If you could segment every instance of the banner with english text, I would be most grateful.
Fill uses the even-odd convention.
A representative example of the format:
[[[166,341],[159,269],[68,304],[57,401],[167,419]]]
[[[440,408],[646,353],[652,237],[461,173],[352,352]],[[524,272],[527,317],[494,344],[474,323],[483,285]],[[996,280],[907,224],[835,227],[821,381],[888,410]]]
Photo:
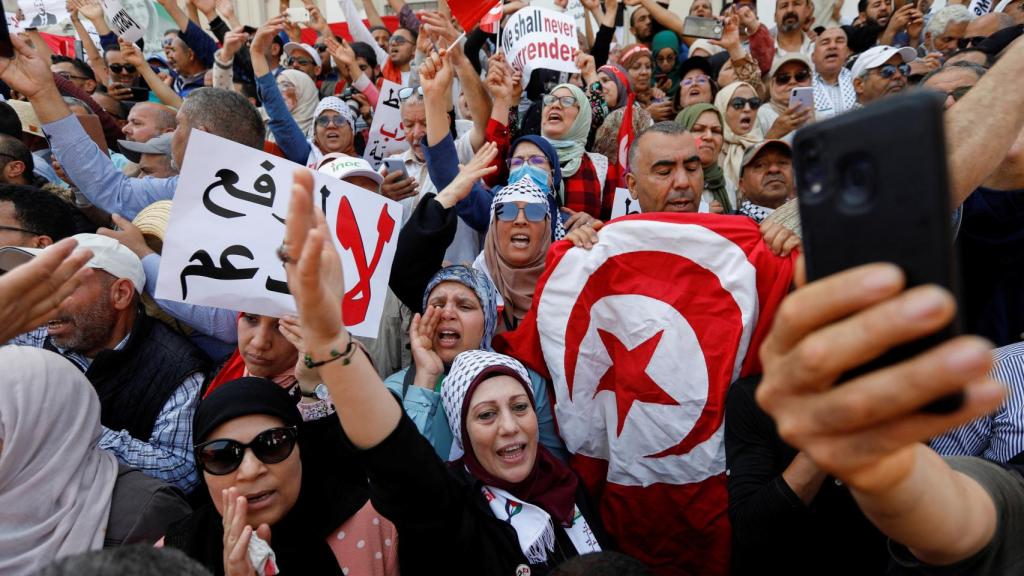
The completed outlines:
[[[534,69],[549,69],[564,72],[576,73],[580,71],[575,64],[575,58],[579,50],[576,22],[573,15],[535,7],[529,7],[518,11],[510,17],[501,30],[501,49],[513,69],[522,72],[525,85]]]
[[[190,136],[164,242],[156,294],[157,298],[276,317],[295,313],[296,307],[286,282],[286,273],[276,251],[283,241],[294,170],[306,168],[276,156],[195,129]],[[382,196],[314,171],[314,204],[323,209],[332,238],[343,263],[346,292],[343,299],[343,319],[353,335],[376,338],[386,294],[402,216],[402,206]]]

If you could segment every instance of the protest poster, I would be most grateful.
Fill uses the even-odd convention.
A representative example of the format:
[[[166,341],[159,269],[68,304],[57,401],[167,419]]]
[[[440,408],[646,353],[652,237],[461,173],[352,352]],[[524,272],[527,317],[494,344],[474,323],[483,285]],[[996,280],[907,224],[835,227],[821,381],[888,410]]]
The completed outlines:
[[[285,269],[275,253],[283,240],[294,170],[303,166],[196,129],[190,136],[164,242],[156,294],[158,298],[277,317],[295,312],[295,304],[287,286]],[[343,300],[343,312],[346,325],[355,336],[376,337],[386,295],[402,214],[402,205],[319,172],[314,172],[314,202],[323,209],[344,269],[346,290]]]
[[[55,25],[69,20],[69,14],[66,7],[66,0],[18,0],[18,6],[24,17],[20,25],[25,28],[40,28]]]
[[[101,0],[106,18],[109,23],[112,30],[118,37],[130,42],[135,42],[142,38],[145,34],[145,28],[136,21],[121,4],[120,0]]]
[[[14,32],[21,31],[22,20],[20,18],[18,12],[10,12],[5,12],[6,23],[9,31]]]
[[[529,7],[518,11],[510,17],[501,30],[501,48],[514,71],[521,71],[525,82],[535,69],[548,69],[565,72],[575,73],[580,71],[575,64],[575,58],[579,50],[576,24],[573,15],[535,7]]]
[[[611,213],[612,219],[622,216],[641,213],[639,202],[632,198],[627,188],[616,188]]]
[[[401,85],[387,80],[383,80],[377,107],[374,112],[373,121],[371,125],[363,158],[372,164],[374,169],[378,169],[383,159],[393,154],[402,152],[410,146],[406,141],[401,119],[399,91],[403,89]]]

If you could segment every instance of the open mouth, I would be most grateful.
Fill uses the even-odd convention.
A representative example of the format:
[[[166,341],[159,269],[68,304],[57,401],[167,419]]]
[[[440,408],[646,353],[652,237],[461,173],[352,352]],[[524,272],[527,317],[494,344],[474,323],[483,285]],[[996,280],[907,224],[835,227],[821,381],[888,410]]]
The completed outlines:
[[[670,212],[688,212],[692,211],[693,203],[691,200],[684,198],[677,199],[668,201],[665,208],[665,211]]]
[[[824,58],[824,61],[833,61],[837,60],[839,56],[837,52],[827,52]]]
[[[262,507],[268,503],[275,492],[273,491],[262,491],[253,494],[247,495],[246,498],[248,505],[250,509]]]
[[[437,340],[439,345],[443,348],[455,348],[461,340],[461,334],[455,330],[447,329],[443,329],[438,332]]]
[[[52,320],[47,323],[48,334],[51,336],[62,334],[71,330],[72,326],[71,320],[67,318],[60,318]]]
[[[526,444],[515,444],[496,451],[500,458],[506,462],[513,462],[522,458],[525,452]]]
[[[561,122],[563,119],[561,112],[555,111],[550,111],[547,116],[546,120],[550,123],[555,122]]]
[[[739,123],[740,127],[745,130],[749,130],[752,126],[753,122],[753,117],[746,114],[740,117]]]
[[[529,236],[525,234],[513,234],[510,239],[510,243],[513,248],[524,249],[529,248],[530,241]]]

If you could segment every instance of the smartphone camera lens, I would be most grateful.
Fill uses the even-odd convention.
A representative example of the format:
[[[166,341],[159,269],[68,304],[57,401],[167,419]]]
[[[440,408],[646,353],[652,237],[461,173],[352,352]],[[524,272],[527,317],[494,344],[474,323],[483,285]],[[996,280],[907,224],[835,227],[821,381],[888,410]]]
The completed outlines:
[[[797,177],[800,190],[804,191],[813,196],[820,196],[825,190],[825,174],[821,162],[819,143],[815,140],[808,140],[800,144],[797,154],[799,160]]]
[[[716,25],[713,30],[713,33],[718,36],[720,36],[723,32],[723,27],[719,25]]]
[[[874,168],[868,159],[861,157],[854,157],[844,164],[841,176],[842,188],[842,203],[850,208],[859,209],[866,207],[873,200],[875,187]]]

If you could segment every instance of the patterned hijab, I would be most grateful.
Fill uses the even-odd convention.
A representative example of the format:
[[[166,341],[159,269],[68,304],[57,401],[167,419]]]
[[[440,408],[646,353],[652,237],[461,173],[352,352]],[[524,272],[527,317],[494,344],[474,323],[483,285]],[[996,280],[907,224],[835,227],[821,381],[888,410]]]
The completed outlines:
[[[585,146],[590,131],[592,119],[592,111],[585,93],[577,86],[566,83],[557,85],[552,89],[551,93],[561,88],[569,90],[578,104],[579,110],[575,120],[567,134],[564,141],[543,136],[557,151],[563,179],[571,177],[578,171],[585,153]]]
[[[310,145],[311,152],[307,162],[307,167],[314,168],[324,156],[315,142],[316,134],[316,119],[324,112],[328,110],[335,111],[347,122],[355,138],[355,121],[352,115],[352,111],[344,101],[332,95],[321,100],[314,111],[313,118],[307,133],[307,140]]]
[[[474,291],[480,303],[485,318],[483,334],[480,345],[480,350],[492,350],[491,343],[497,324],[497,294],[495,286],[485,274],[475,269],[460,265],[453,265],[441,269],[431,278],[424,292],[422,309],[426,310],[430,294],[436,286],[443,282],[457,282],[464,285]]]

